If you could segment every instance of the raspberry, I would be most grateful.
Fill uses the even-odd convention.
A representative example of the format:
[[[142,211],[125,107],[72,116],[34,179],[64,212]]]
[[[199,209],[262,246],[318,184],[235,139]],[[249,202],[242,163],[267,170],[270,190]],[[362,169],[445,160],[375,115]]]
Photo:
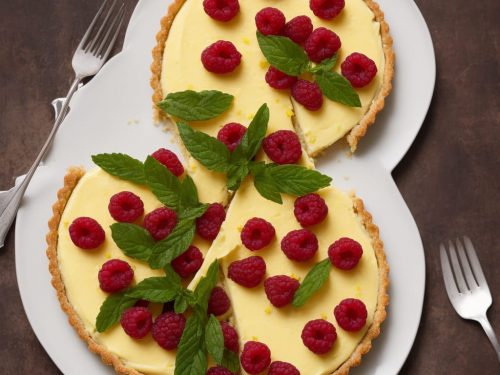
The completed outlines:
[[[239,11],[239,4],[238,0],[204,0],[203,5],[205,13],[214,19],[223,22],[228,22],[236,16]]]
[[[211,367],[206,373],[206,375],[233,375],[233,373],[227,369],[221,366],[216,366],[218,367]]]
[[[348,298],[341,301],[339,305],[335,307],[334,312],[335,317],[340,327],[347,331],[358,331],[365,326],[367,317],[367,312],[365,304],[361,301],[357,299],[352,298]]]
[[[294,18],[287,22],[284,27],[283,32],[284,35],[289,38],[296,43],[300,44],[304,43],[313,31],[313,26],[310,18],[304,15],[302,15]]]
[[[101,268],[98,274],[98,278],[100,287],[103,291],[110,293],[121,291],[127,288],[130,284],[134,276],[134,272],[128,263],[124,261],[117,259],[111,259],[104,263]]]
[[[341,65],[341,71],[343,76],[348,79],[352,86],[358,88],[363,87],[369,84],[373,79],[377,73],[377,68],[374,61],[369,58],[363,54],[359,53],[353,53],[349,55]]]
[[[263,219],[259,218],[253,218],[248,220],[244,226],[240,235],[242,242],[249,250],[254,251],[259,250],[263,248],[271,243],[275,236],[275,230],[272,224]]]
[[[69,228],[69,232],[72,242],[78,247],[84,249],[94,249],[100,246],[104,241],[105,237],[105,233],[103,229],[99,223],[95,220],[89,217],[79,217],[73,221]]]
[[[341,12],[345,5],[345,0],[310,0],[310,7],[313,12],[316,16],[320,18],[329,20],[334,18]]]
[[[266,369],[270,365],[271,359],[271,353],[268,347],[264,344],[259,342],[253,341],[249,341],[245,343],[240,359],[242,367],[247,373],[252,374],[258,374]]]
[[[336,330],[334,326],[329,322],[325,320],[321,319],[317,319],[308,322],[304,327],[301,336],[303,342],[306,347],[310,350],[316,354],[322,354],[326,353],[330,351],[337,337]]]
[[[274,162],[278,164],[294,164],[300,160],[302,153],[300,141],[296,133],[290,130],[279,130],[266,137],[263,141],[263,148],[267,156]]]
[[[268,375],[300,375],[300,373],[296,367],[291,364],[286,362],[276,361],[272,363],[271,364],[268,373]]]
[[[199,270],[203,262],[203,255],[201,251],[197,247],[193,246],[189,246],[187,250],[179,256],[173,260],[171,264],[176,273],[183,278],[187,278]]]
[[[279,10],[275,8],[270,7],[266,7],[261,10],[256,14],[255,19],[256,25],[259,32],[265,35],[279,35],[285,25],[286,20],[284,14]]]
[[[178,158],[176,154],[169,150],[162,148],[160,148],[151,155],[155,159],[165,166],[171,173],[178,177],[184,173],[184,168],[182,164]]]
[[[316,194],[313,193],[302,196],[295,200],[294,207],[294,214],[299,223],[304,227],[315,225],[323,221],[326,217],[328,213],[328,208],[323,198]]]
[[[120,222],[124,222],[131,223],[138,219],[144,212],[144,205],[142,201],[138,196],[131,192],[127,191],[123,191],[112,196],[109,203],[108,208],[110,214],[116,221]]]
[[[169,208],[165,207],[161,207],[156,209],[148,214],[144,217],[144,226],[150,233],[154,239],[158,241],[163,239],[168,236],[177,224],[177,216],[176,212]]]
[[[284,73],[272,66],[270,66],[266,74],[265,79],[269,86],[275,89],[290,89],[297,80],[297,77],[290,76]]]
[[[208,240],[213,241],[217,236],[220,230],[221,226],[224,221],[226,217],[226,213],[223,206],[218,203],[212,203],[208,208],[203,215],[196,220],[196,228],[198,235]]]
[[[131,307],[124,311],[120,319],[120,323],[125,332],[131,337],[136,339],[140,339],[146,336],[150,332],[152,325],[152,314],[147,308],[143,307]]]
[[[267,279],[264,281],[265,292],[269,300],[274,306],[279,308],[284,306],[292,302],[295,292],[299,288],[300,284],[297,280],[285,275],[277,275],[279,276],[274,276]]]
[[[220,322],[224,338],[224,345],[227,349],[236,353],[240,352],[239,351],[239,337],[237,331],[228,323],[224,321]]]
[[[217,139],[226,145],[230,152],[233,152],[240,143],[242,139],[246,132],[247,128],[239,123],[228,123],[222,127],[219,131],[217,135]]]
[[[322,106],[323,102],[323,96],[321,90],[316,82],[310,82],[306,80],[299,79],[292,87],[291,93],[293,97],[297,102],[301,104],[307,109],[311,111],[319,110]]]
[[[323,27],[319,27],[312,32],[305,43],[304,48],[311,61],[318,63],[333,56],[341,47],[341,43],[340,39],[336,33]]]
[[[201,57],[202,63],[205,69],[213,73],[220,74],[230,73],[237,68],[241,61],[241,55],[232,42],[219,40],[208,47],[203,51]]]
[[[155,341],[163,348],[167,350],[172,350],[178,347],[185,325],[186,320],[183,314],[176,314],[173,312],[167,312],[158,316],[153,323],[152,331],[152,335]]]
[[[328,255],[332,264],[336,267],[343,270],[349,270],[355,267],[358,263],[363,253],[363,250],[360,244],[356,241],[349,238],[341,238],[330,245],[328,251]]]
[[[218,316],[225,314],[229,309],[231,305],[229,297],[225,291],[222,287],[216,286],[212,290],[208,303],[208,313],[213,315]]]
[[[228,268],[228,277],[240,285],[249,288],[253,288],[260,284],[265,274],[266,269],[266,265],[263,259],[259,256],[253,256],[237,261],[231,263]]]
[[[318,241],[316,237],[313,233],[306,229],[301,229],[289,232],[281,241],[281,249],[289,259],[301,262],[306,261],[312,258],[315,254],[318,249]]]

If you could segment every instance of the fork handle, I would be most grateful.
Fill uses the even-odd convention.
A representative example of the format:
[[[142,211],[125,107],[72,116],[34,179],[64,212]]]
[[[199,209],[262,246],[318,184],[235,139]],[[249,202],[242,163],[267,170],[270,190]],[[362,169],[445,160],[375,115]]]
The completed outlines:
[[[63,121],[70,102],[73,95],[78,88],[78,86],[83,77],[77,76],[71,86],[63,106],[46,141],[36,159],[23,180],[13,191],[4,209],[0,214],[0,248],[4,246],[4,241],[17,213],[18,208],[29,183],[41,161],[46,154],[50,146],[59,127]]]
[[[496,352],[499,361],[500,363],[500,345],[497,337],[487,317],[485,315],[484,317],[480,317],[477,321],[480,323],[488,337],[490,341]]]

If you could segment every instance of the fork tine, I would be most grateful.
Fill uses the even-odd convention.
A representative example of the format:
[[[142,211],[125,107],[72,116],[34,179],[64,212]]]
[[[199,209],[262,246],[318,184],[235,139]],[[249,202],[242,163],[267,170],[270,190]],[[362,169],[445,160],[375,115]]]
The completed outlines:
[[[102,56],[105,49],[109,48],[109,45],[114,43],[112,32],[113,32],[113,30],[116,35],[116,31],[115,26],[120,25],[121,19],[123,19],[124,11],[124,4],[123,2],[117,14],[114,18],[106,33],[101,42],[96,52],[97,57],[98,56]]]
[[[109,18],[111,17],[114,8],[115,8],[117,0],[114,0],[107,13],[105,18],[102,23],[97,33],[92,39],[91,43],[88,43],[86,48],[85,49],[86,52],[91,51],[93,51],[95,46],[96,46],[104,30],[105,26],[107,26]]]
[[[109,44],[107,49],[104,52],[102,56],[103,59],[107,59],[111,51],[120,32],[125,16],[125,12],[123,9],[121,16],[121,18],[113,36]]]
[[[465,277],[468,285],[470,289],[472,289],[478,287],[476,280],[474,278],[473,272],[472,272],[469,261],[466,256],[464,248],[461,241],[457,238],[455,242],[457,247],[460,260]]]
[[[449,298],[452,303],[454,298],[458,297],[459,292],[455,283],[448,256],[443,243],[440,246],[440,252],[441,264],[446,290]]]
[[[104,1],[93,20],[89,26],[82,39],[78,47],[79,49],[83,49],[84,45],[86,44],[93,29],[97,21],[104,9],[109,0],[104,0]]]
[[[449,243],[449,249],[451,261],[452,266],[456,281],[457,281],[459,291],[462,292],[468,291],[469,289],[466,283],[459,263],[454,244],[450,241],[448,241]]]
[[[468,258],[469,258],[472,269],[474,273],[475,278],[479,286],[489,290],[487,283],[474,247],[469,237],[465,236],[463,238]]]

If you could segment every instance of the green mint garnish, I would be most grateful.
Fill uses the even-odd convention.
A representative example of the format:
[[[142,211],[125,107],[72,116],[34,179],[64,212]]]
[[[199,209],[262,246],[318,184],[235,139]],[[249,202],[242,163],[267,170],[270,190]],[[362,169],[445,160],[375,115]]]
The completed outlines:
[[[269,168],[264,168],[254,175],[254,184],[257,191],[265,198],[276,203],[281,204],[283,203],[280,192],[280,190],[272,175],[269,172]]]
[[[200,280],[196,287],[194,291],[194,295],[196,302],[203,310],[207,310],[208,306],[208,302],[212,290],[216,285],[218,280],[219,268],[219,264],[216,259],[210,266],[207,272],[205,277]]]
[[[173,93],[168,94],[162,102],[158,103],[158,107],[168,114],[176,117],[185,121],[199,121],[212,119],[220,115],[229,109],[233,100],[233,96],[222,92],[213,90],[197,92],[190,90]]]
[[[281,165],[271,164],[267,164],[266,167],[270,175],[274,180],[280,192],[295,196],[300,196],[314,192],[322,188],[329,186],[332,180],[331,177],[322,174],[318,171],[307,168],[299,165],[289,164]]]
[[[187,173],[181,184],[180,197],[180,202],[181,212],[184,208],[199,207],[200,204],[196,186],[192,178]]]
[[[224,353],[224,339],[220,323],[215,317],[212,313],[206,325],[205,336],[205,341],[207,350],[210,355],[217,364],[221,364],[223,359]]]
[[[267,132],[268,125],[270,114],[267,104],[263,104],[259,109],[252,120],[239,144],[231,155],[230,162],[234,165],[240,163],[243,161],[249,161],[253,159],[259,150],[263,140]]]
[[[175,375],[201,375],[205,374],[207,367],[207,355],[204,346],[205,319],[203,316],[202,311],[195,311],[201,309],[197,308],[187,320],[176,354]]]
[[[115,223],[110,226],[112,233],[112,237],[117,246],[122,250],[124,254],[132,258],[148,262],[155,242],[147,230],[135,224],[127,223]]]
[[[240,164],[232,165],[229,167],[227,175],[227,187],[229,190],[236,191],[239,187],[244,178],[249,174],[248,162],[245,161]]]
[[[148,156],[144,164],[144,168],[148,186],[162,204],[175,210],[178,210],[180,206],[181,188],[181,183],[178,178],[174,175],[162,164],[152,157]]]
[[[299,288],[296,292],[294,296],[293,302],[293,306],[298,307],[303,306],[308,299],[317,291],[321,288],[328,278],[330,272],[331,266],[329,259],[325,259],[314,266],[309,272],[304,279]]]
[[[144,186],[147,183],[142,162],[124,154],[116,153],[111,154],[103,154],[93,155],[92,158],[95,164],[102,168],[106,172],[116,177],[136,183]]]
[[[126,296],[145,300],[156,303],[164,303],[175,300],[179,294],[182,287],[180,283],[172,283],[167,277],[152,277],[144,280],[125,294]]]
[[[324,60],[320,63],[314,66],[311,66],[308,70],[309,72],[313,74],[321,72],[327,72],[332,70],[335,66],[337,62],[338,58],[338,54],[336,53],[330,58]]]
[[[266,36],[258,32],[257,33],[257,39],[261,50],[269,63],[280,71],[292,76],[298,76],[306,71],[310,63],[307,55],[301,46],[295,43],[290,38],[279,36]]]
[[[110,327],[115,324],[119,321],[124,310],[132,306],[137,302],[137,298],[130,297],[125,294],[125,292],[121,292],[110,295],[104,302],[101,306],[100,311],[96,319],[96,328],[98,332],[103,332]]]
[[[222,361],[221,366],[222,366],[226,368],[230,371],[234,373],[239,373],[240,369],[240,362],[239,358],[237,354],[227,349],[224,349],[224,352]]]
[[[353,88],[348,80],[336,72],[328,71],[320,71],[315,74],[315,79],[324,95],[331,100],[353,107],[361,107],[361,102],[359,96]]]

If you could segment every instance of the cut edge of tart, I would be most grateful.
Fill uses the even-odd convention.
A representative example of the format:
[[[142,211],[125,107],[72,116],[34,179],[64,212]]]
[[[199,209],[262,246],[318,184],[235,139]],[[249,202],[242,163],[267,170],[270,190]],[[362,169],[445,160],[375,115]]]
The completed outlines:
[[[52,276],[52,285],[56,290],[58,299],[63,310],[67,314],[69,322],[75,329],[80,337],[86,342],[90,351],[99,355],[103,363],[114,367],[115,371],[120,374],[133,375],[141,375],[140,371],[126,365],[122,359],[94,340],[71,303],[68,298],[59,265],[57,249],[58,243],[58,234],[60,222],[67,203],[79,181],[86,173],[82,167],[73,167],[68,169],[64,179],[64,184],[57,194],[57,201],[53,206],[53,217],[48,221],[49,232],[46,237],[48,247],[46,253],[49,260],[49,270]],[[386,317],[386,308],[389,302],[388,290],[389,282],[389,268],[384,250],[383,243],[379,236],[379,230],[372,220],[372,216],[365,208],[363,201],[351,193],[354,212],[358,216],[363,227],[369,235],[376,257],[378,268],[378,280],[379,284],[377,296],[377,306],[373,317],[373,321],[366,333],[346,361],[331,374],[337,375],[348,374],[351,367],[357,367],[361,362],[362,358],[371,348],[372,342],[380,333],[380,327]]]
[[[378,3],[372,0],[363,0],[374,15],[374,20],[380,24],[380,31],[382,47],[385,62],[382,82],[370,105],[359,122],[346,133],[345,137],[352,153],[356,150],[360,139],[364,137],[369,127],[374,124],[377,114],[385,107],[385,98],[389,95],[392,90],[392,81],[394,74],[394,67],[395,55],[393,49],[393,40],[389,32],[389,26],[385,20],[384,14]],[[150,80],[150,84],[153,90],[152,100],[153,102],[153,116],[155,121],[168,120],[170,117],[158,108],[157,103],[161,102],[164,98],[161,80],[164,50],[174,20],[181,8],[187,0],[175,0],[168,8],[167,15],[162,18],[160,24],[160,30],[156,36],[157,43],[152,52],[153,60],[151,66],[152,75]],[[311,158],[319,155],[332,145],[332,142],[321,149],[312,152],[305,148]],[[294,115],[293,122],[297,132],[303,139],[303,133]],[[175,126],[166,125],[171,129],[175,130]]]

